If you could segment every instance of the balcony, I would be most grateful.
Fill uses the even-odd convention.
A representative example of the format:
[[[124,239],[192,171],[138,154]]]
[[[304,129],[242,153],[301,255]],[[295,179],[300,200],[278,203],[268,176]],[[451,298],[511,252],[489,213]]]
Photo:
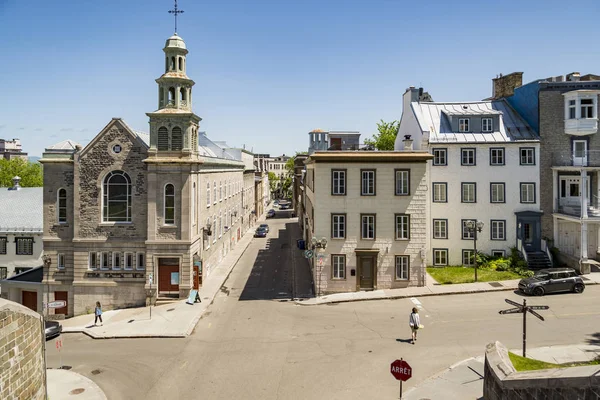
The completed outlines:
[[[552,166],[567,166],[600,167],[600,150],[589,150],[587,151],[578,152],[575,154],[571,154],[564,152],[556,152],[552,153]]]
[[[572,203],[568,204],[568,203],[561,202],[560,198],[557,202],[558,206],[558,212],[563,214],[580,218],[582,217],[582,212],[580,203],[578,204]],[[600,219],[600,202],[598,196],[592,196],[591,200],[588,204],[587,210],[588,218]]]
[[[594,118],[581,118],[577,119],[565,119],[565,133],[577,136],[593,134],[597,132],[598,128],[598,119]]]

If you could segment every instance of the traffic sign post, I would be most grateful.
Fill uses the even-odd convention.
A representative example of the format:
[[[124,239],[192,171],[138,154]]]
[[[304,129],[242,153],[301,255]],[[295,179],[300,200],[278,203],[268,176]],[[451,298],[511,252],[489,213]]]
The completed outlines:
[[[408,363],[401,358],[400,360],[396,360],[391,363],[391,373],[396,379],[400,381],[400,399],[402,399],[402,383],[412,377],[412,369]]]
[[[502,315],[506,314],[523,313],[523,352],[522,350],[523,357],[526,357],[526,316],[528,312],[530,313],[542,321],[544,321],[544,318],[533,310],[545,310],[549,309],[549,306],[527,306],[525,298],[522,305],[508,299],[505,299],[506,303],[515,306],[515,308],[504,310],[498,312]]]
[[[56,300],[58,301],[53,301],[47,304],[47,308],[61,308],[66,307],[67,303],[66,301],[62,300]]]

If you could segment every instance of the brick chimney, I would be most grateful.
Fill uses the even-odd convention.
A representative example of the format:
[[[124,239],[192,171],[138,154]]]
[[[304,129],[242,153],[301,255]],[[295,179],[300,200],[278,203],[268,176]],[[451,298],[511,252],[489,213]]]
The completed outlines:
[[[522,85],[522,78],[523,72],[514,72],[503,76],[502,74],[492,79],[493,83],[493,88],[492,99],[498,99],[512,96],[514,94],[514,90]]]
[[[566,75],[566,81],[579,81],[580,79],[580,73],[578,72],[573,72],[571,73]]]

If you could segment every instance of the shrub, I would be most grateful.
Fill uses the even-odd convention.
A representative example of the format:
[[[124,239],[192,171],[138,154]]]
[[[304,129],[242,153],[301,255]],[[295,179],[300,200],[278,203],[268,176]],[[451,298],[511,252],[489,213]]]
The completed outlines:
[[[506,271],[510,270],[510,260],[505,258],[498,258],[488,262],[487,267],[493,270],[498,271]]]

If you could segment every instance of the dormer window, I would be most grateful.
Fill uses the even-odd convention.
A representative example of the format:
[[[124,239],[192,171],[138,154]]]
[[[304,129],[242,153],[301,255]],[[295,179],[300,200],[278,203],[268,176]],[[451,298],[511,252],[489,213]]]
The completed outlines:
[[[469,132],[470,130],[470,119],[468,118],[460,118],[459,121],[459,132]]]
[[[493,119],[491,118],[482,118],[482,132],[484,132],[488,133],[493,131]]]

